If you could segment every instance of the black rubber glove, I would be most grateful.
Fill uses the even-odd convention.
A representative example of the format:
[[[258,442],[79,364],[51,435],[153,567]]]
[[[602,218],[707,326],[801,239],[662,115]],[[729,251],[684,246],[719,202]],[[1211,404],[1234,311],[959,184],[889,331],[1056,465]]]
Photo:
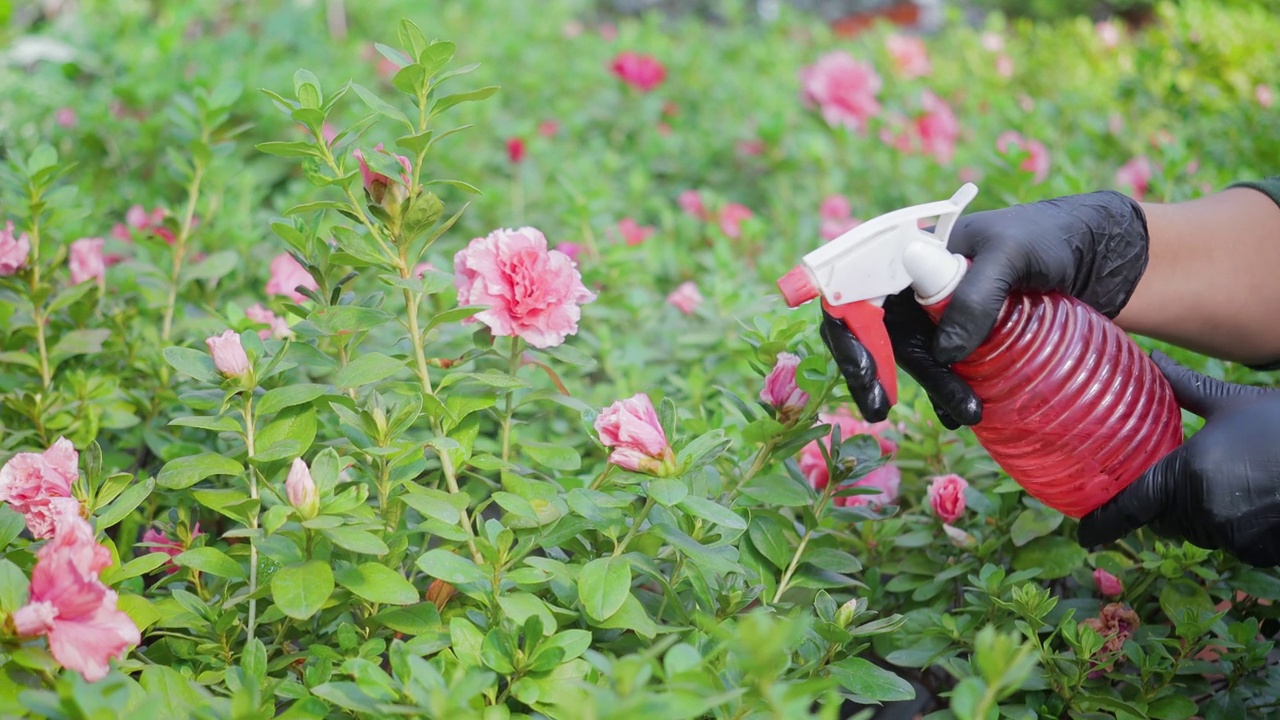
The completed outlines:
[[[1155,533],[1166,538],[1183,539],[1203,549],[1222,549],[1255,566],[1280,565],[1280,391],[1226,383],[1186,369],[1159,352],[1152,356],[1172,385],[1179,405],[1206,419],[1203,428],[1103,506],[1081,519],[1077,539],[1084,548],[1114,541],[1147,524]]]
[[[1010,290],[1059,291],[1073,296],[1113,319],[1130,298],[1147,265],[1149,240],[1144,213],[1137,202],[1117,192],[1099,191],[960,216],[949,238],[948,249],[972,259],[971,266],[951,297],[937,327],[915,302],[911,289],[885,301],[885,321],[898,362],[928,393],[942,423],[950,429],[981,421],[981,402],[967,385],[948,368],[969,355],[988,337]],[[845,378],[854,400],[867,421],[884,420],[889,410],[887,398],[877,379],[873,358],[844,325],[824,312],[821,335]]]

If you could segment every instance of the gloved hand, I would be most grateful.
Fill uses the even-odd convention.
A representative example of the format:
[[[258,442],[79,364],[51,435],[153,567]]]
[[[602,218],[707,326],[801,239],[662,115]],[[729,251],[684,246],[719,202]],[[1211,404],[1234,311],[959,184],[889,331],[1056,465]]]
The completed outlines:
[[[952,296],[936,328],[918,305],[910,289],[885,301],[885,322],[898,363],[928,392],[940,419],[948,429],[981,421],[982,405],[969,386],[948,368],[973,352],[989,335],[1010,290],[1066,292],[1113,319],[1124,307],[1147,266],[1149,240],[1144,211],[1137,202],[1117,192],[1099,191],[960,216],[949,238],[948,249],[972,259],[971,265]],[[843,324],[824,312],[821,335],[846,380],[855,402],[868,422],[886,418],[890,406],[869,353]]]
[[[1179,404],[1206,420],[1202,429],[1105,504],[1082,519],[1076,536],[1081,546],[1089,547],[1114,541],[1147,524],[1161,537],[1186,540],[1203,549],[1222,549],[1255,566],[1273,566],[1280,563],[1280,391],[1231,384],[1190,371],[1159,352],[1152,357],[1172,385]]]

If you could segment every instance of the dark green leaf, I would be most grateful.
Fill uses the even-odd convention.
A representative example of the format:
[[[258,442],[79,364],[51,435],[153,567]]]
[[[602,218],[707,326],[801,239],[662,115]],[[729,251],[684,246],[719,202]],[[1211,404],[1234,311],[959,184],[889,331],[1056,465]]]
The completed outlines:
[[[1037,537],[1015,553],[1012,564],[1015,570],[1042,569],[1041,579],[1053,579],[1066,576],[1083,564],[1089,554],[1073,540],[1059,536]]]
[[[1057,529],[1061,524],[1065,516],[1061,513],[1045,509],[1034,508],[1022,511],[1015,520],[1010,531],[1011,540],[1015,546],[1020,547],[1039,537],[1045,536]]]
[[[864,702],[887,702],[911,700],[915,698],[914,686],[895,674],[859,657],[852,657],[830,666],[831,676],[845,689],[855,696],[855,701]]]

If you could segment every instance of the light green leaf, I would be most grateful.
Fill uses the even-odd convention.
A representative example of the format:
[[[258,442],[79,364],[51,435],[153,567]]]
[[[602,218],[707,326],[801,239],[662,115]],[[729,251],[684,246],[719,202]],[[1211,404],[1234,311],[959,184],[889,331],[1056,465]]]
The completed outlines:
[[[177,458],[164,465],[156,479],[156,484],[168,489],[182,489],[187,488],[210,476],[219,475],[240,476],[245,471],[237,461],[222,455],[213,453],[203,453],[198,455]]]
[[[392,630],[409,635],[420,635],[441,628],[441,618],[435,605],[430,602],[422,602],[404,607],[397,607],[384,610],[371,617],[370,619]]]
[[[50,352],[50,356],[57,358],[81,354],[95,354],[101,352],[103,343],[111,336],[111,331],[107,329],[79,329],[73,330],[62,336]]]
[[[296,406],[282,411],[256,435],[255,452],[252,458],[255,462],[266,462],[296,458],[306,453],[314,440],[317,429],[316,413],[313,406]]]
[[[269,415],[285,408],[307,403],[329,392],[330,387],[325,385],[306,383],[301,383],[273,389],[268,391],[257,401],[255,409],[258,417]]]
[[[578,588],[579,598],[588,616],[597,621],[602,621],[613,615],[630,595],[631,577],[631,567],[623,557],[601,557],[588,562],[579,573]]]
[[[367,531],[352,527],[335,527],[323,529],[323,533],[338,546],[356,553],[378,555],[385,555],[390,551],[386,544],[378,537]]]
[[[418,567],[428,575],[456,585],[483,581],[489,579],[488,574],[470,559],[462,557],[446,550],[437,548],[429,551],[420,556],[417,561]]]
[[[207,574],[225,578],[242,579],[247,576],[241,566],[220,550],[212,547],[198,547],[181,553],[172,559],[175,564],[191,568]]]
[[[98,530],[104,530],[113,526],[123,520],[151,494],[156,484],[156,479],[148,477],[145,481],[129,486],[113,503],[97,515],[96,526]]]
[[[166,347],[162,353],[168,363],[176,370],[197,380],[217,385],[221,380],[210,354],[193,348],[177,347]]]
[[[404,368],[404,361],[379,353],[374,352],[361,355],[337,373],[335,380],[335,384],[344,389],[357,387],[384,379],[395,374]]]
[[[656,636],[659,628],[649,616],[641,603],[632,595],[628,593],[619,609],[606,620],[600,623],[600,628],[611,629],[629,629],[641,636],[650,639]]]
[[[312,560],[307,562],[280,568],[272,578],[271,587],[273,600],[286,616],[299,620],[304,620],[309,618],[320,610],[331,595],[334,589],[334,578],[329,563],[318,560]]]
[[[1016,570],[1027,570],[1033,568],[1042,568],[1040,579],[1054,579],[1067,576],[1074,570],[1084,564],[1088,554],[1086,550],[1078,545],[1074,540],[1059,536],[1045,536],[1031,541],[1013,554],[1012,566]]]
[[[529,441],[523,441],[519,443],[520,449],[526,452],[534,462],[554,470],[569,471],[578,470],[581,466],[581,459],[579,453],[572,447],[562,444],[541,443]]]
[[[747,530],[747,523],[742,518],[732,511],[713,501],[696,496],[689,496],[680,502],[679,506],[690,514],[729,529],[736,530]]]
[[[1033,540],[1051,533],[1060,526],[1065,516],[1061,513],[1045,509],[1035,508],[1030,508],[1021,512],[1015,520],[1010,531],[1010,538],[1015,546],[1021,547]]]
[[[664,507],[670,507],[679,503],[688,496],[688,487],[683,481],[669,478],[656,478],[648,482],[647,494]]]
[[[397,605],[411,605],[419,600],[418,593],[412,584],[403,576],[390,568],[375,562],[367,562],[358,566],[341,568],[336,575],[337,583],[363,599],[375,603]]]
[[[317,329],[328,335],[347,335],[357,332],[375,329],[392,320],[394,316],[387,312],[379,309],[346,305],[333,307],[320,308],[310,313],[307,318]]]
[[[376,94],[360,85],[353,83],[351,87],[368,107],[378,113],[399,121],[411,130],[413,126],[404,113],[380,98]]]
[[[18,566],[8,559],[0,559],[0,613],[11,614],[24,605],[27,601],[29,581],[26,575]]]

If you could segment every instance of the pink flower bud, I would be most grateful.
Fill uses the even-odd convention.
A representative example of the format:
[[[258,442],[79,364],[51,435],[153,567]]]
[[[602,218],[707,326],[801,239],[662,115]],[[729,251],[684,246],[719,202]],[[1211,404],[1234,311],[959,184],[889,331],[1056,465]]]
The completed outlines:
[[[953,523],[963,515],[966,505],[964,491],[968,486],[968,482],[960,476],[955,474],[934,477],[927,491],[927,498],[935,515],[945,523]]]
[[[232,330],[226,330],[222,334],[208,337],[206,341],[217,370],[227,377],[239,377],[244,375],[249,371],[250,365],[249,360],[242,346],[240,336]]]
[[[639,393],[629,398],[620,400],[603,409],[594,424],[602,444],[613,449],[608,461],[629,470],[654,474],[663,474],[663,469],[670,469],[674,462],[674,456],[651,401],[647,395]]]
[[[611,71],[623,82],[643,92],[649,92],[662,84],[666,77],[666,69],[657,59],[651,56],[631,51],[624,51],[615,56],[611,64]]]
[[[105,270],[106,266],[103,252],[104,238],[84,238],[71,243],[69,254],[69,265],[72,283],[77,285],[91,279],[102,281],[105,277]]]
[[[620,234],[627,245],[632,246],[641,244],[656,232],[655,228],[651,226],[640,226],[633,218],[627,217],[619,221],[617,225]]]
[[[299,458],[294,460],[286,479],[286,493],[290,504],[299,511],[300,515],[305,519],[311,519],[317,514],[319,506],[319,494],[307,465],[303,459]]]
[[[809,401],[809,395],[796,385],[796,370],[802,359],[793,353],[783,352],[778,354],[775,365],[766,378],[760,394],[761,400],[775,408],[779,416],[784,422],[792,419],[801,412]]]
[[[1120,595],[1123,591],[1123,585],[1118,578],[1100,567],[1093,571],[1093,578],[1101,594],[1108,597],[1115,597]]]
[[[509,161],[513,164],[520,164],[526,155],[526,147],[524,142],[521,138],[513,137],[506,140],[506,147]]]
[[[15,274],[26,266],[30,252],[30,244],[28,236],[24,233],[15,237],[14,232],[14,224],[8,220],[4,229],[0,231],[0,276],[10,276]]]
[[[398,185],[387,176],[370,169],[361,150],[355,149],[352,154],[357,158],[365,191],[373,202],[385,205],[384,200],[390,190],[392,194],[392,200],[398,204],[398,200],[402,200],[406,192],[405,186],[410,184],[411,163],[406,156],[392,155],[400,164],[404,171],[399,178],[404,185]],[[387,154],[383,149],[383,144],[379,143],[375,148],[376,152]]]
[[[423,262],[416,265],[412,270],[413,278],[422,279],[427,271],[435,271],[436,269],[432,263],[428,262]]]
[[[698,306],[703,302],[703,298],[696,285],[693,281],[685,281],[677,289],[668,295],[667,301],[686,315],[692,314]]]
[[[55,122],[60,126],[67,129],[73,128],[77,123],[77,114],[74,109],[67,107],[59,108],[55,113]]]
[[[538,124],[538,133],[540,136],[549,138],[555,136],[559,130],[559,124],[554,120],[544,120]]]

